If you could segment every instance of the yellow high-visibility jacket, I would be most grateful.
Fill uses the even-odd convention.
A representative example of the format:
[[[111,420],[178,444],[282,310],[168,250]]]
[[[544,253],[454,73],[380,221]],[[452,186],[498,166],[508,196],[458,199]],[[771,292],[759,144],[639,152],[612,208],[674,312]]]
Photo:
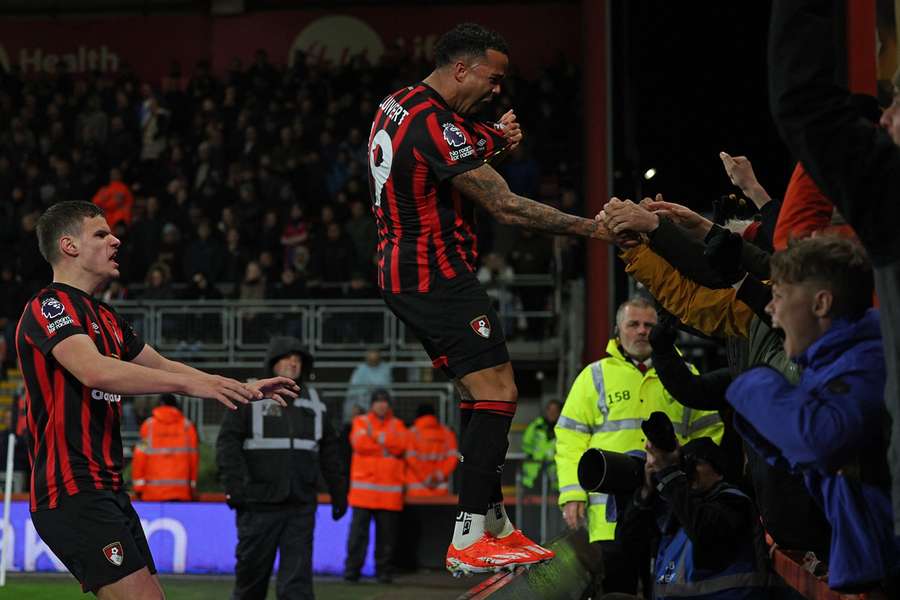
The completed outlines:
[[[679,443],[683,444],[692,439],[707,436],[720,444],[724,427],[717,412],[693,410],[678,403],[664,388],[653,367],[643,373],[621,352],[617,339],[612,339],[606,349],[608,356],[585,367],[573,383],[555,428],[557,440],[556,458],[560,507],[571,501],[588,502],[587,516],[590,541],[613,540],[615,531],[614,502],[605,494],[588,494],[579,485],[577,475],[578,462],[587,449],[596,448],[622,453],[644,452],[645,437],[640,424],[655,411],[663,411],[671,418]]]

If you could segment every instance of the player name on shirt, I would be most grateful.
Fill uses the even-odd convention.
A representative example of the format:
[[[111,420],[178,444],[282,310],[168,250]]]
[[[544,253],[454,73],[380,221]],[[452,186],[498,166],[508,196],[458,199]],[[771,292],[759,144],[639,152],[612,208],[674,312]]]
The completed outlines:
[[[393,121],[398,125],[402,124],[405,118],[409,115],[409,111],[407,110],[395,100],[392,96],[388,96],[379,106],[386,118]]]

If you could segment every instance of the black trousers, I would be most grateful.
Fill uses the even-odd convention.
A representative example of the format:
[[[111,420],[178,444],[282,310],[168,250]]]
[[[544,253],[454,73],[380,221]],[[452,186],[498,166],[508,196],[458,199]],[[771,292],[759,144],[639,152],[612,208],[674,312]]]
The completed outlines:
[[[352,512],[352,517],[347,547],[347,555],[345,563],[345,576],[358,577],[364,562],[369,540],[369,527],[371,519],[375,519],[376,528],[375,535],[375,553],[376,575],[380,577],[391,576],[393,569],[393,559],[397,536],[400,512],[396,511],[367,509],[353,507]]]
[[[261,511],[239,510],[237,514],[238,543],[236,550],[235,586],[232,595],[232,600],[265,600],[277,550],[280,559],[276,582],[276,596],[279,600],[298,599],[313,600],[312,569],[313,534],[315,522],[316,504],[306,504],[275,511]]]

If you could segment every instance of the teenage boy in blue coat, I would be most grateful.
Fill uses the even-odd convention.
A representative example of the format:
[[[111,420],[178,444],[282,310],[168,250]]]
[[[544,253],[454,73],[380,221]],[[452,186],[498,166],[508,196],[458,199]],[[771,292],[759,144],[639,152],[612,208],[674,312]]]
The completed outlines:
[[[736,410],[736,427],[745,439],[772,462],[784,462],[803,473],[808,490],[823,508],[833,529],[829,565],[829,587],[844,592],[873,591],[879,589],[892,593],[900,568],[900,550],[892,530],[893,516],[890,501],[890,484],[885,455],[887,414],[884,402],[885,366],[878,311],[871,308],[874,288],[872,268],[862,248],[853,241],[829,237],[818,237],[799,241],[771,258],[773,294],[767,309],[775,327],[784,331],[784,351],[803,370],[798,385],[791,385],[779,372],[767,367],[756,367],[739,376],[728,389],[727,398]]]

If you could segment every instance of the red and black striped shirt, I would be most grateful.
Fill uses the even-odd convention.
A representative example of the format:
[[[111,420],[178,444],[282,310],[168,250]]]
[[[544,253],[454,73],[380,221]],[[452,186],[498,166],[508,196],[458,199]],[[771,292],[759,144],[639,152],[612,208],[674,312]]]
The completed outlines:
[[[132,361],[144,348],[144,341],[113,308],[78,289],[64,284],[54,283],[42,290],[28,302],[18,324],[16,336],[19,366],[25,382],[29,457],[31,466],[30,493],[32,511],[56,508],[62,494],[74,495],[84,490],[122,490],[123,449],[120,432],[121,396],[101,390],[87,388],[55,360],[52,351],[56,344],[73,335],[89,335],[102,355]]]
[[[369,140],[369,182],[378,231],[379,286],[390,293],[430,291],[436,277],[449,279],[474,271],[477,254],[477,243],[474,219],[474,206],[452,187],[450,178],[480,166],[491,156],[507,145],[502,133],[494,125],[469,121],[453,111],[438,93],[424,83],[398,90],[382,101],[373,122]]]

